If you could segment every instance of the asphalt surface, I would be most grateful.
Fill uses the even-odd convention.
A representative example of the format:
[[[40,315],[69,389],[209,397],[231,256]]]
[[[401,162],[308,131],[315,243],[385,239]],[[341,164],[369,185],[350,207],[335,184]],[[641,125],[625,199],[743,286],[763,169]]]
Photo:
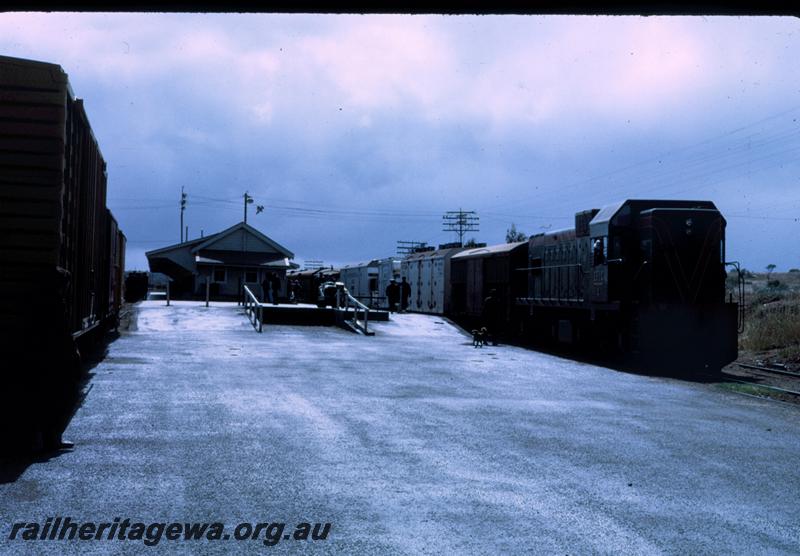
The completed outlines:
[[[149,302],[140,303],[137,326],[109,346],[108,357],[92,370],[91,388],[65,434],[77,448],[27,466],[14,481],[0,484],[0,552],[9,554],[118,553],[185,553],[506,554],[529,553],[562,554],[797,554],[800,550],[799,407],[740,396],[711,385],[629,374],[509,346],[473,348],[470,338],[439,317],[394,314],[391,323],[374,323],[375,337],[362,337],[337,328],[268,326],[258,335],[234,305]],[[283,540],[271,547],[258,540],[161,540],[152,548],[139,540],[9,541],[13,522],[44,522],[50,516],[69,516],[74,521],[221,522],[230,536],[238,522],[288,523],[284,533],[292,533],[299,522],[332,523],[326,540]]]

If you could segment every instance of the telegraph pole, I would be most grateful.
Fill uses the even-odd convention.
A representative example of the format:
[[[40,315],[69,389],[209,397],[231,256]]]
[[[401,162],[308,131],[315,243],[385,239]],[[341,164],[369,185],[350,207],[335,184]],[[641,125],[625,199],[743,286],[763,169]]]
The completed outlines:
[[[248,192],[245,192],[244,196],[244,223],[247,223],[247,206],[248,204],[252,204],[254,201],[253,197],[249,196]]]
[[[245,192],[244,197],[244,222],[247,223],[247,205],[254,203],[254,198],[247,193],[249,192]],[[264,209],[264,205],[256,205],[256,214],[261,213]]]
[[[187,195],[184,191],[184,187],[182,185],[181,192],[180,215],[180,224],[181,244],[184,240],[184,213],[186,205]],[[186,235],[187,235],[186,240],[188,240],[188,231]]]
[[[457,211],[448,211],[443,217],[443,232],[452,231],[457,233],[459,238],[459,243],[463,248],[463,238],[465,233],[471,231],[479,231],[478,227],[479,218],[475,211],[464,211],[460,209]]]

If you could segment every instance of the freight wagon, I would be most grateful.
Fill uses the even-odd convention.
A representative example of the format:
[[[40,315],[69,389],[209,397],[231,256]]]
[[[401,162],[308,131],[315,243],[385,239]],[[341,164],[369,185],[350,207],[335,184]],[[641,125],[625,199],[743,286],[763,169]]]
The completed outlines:
[[[444,314],[450,311],[451,297],[450,262],[452,257],[464,249],[452,244],[445,244],[436,249],[421,250],[406,257],[401,264],[401,273],[410,285],[411,291],[408,307],[409,311],[433,314]]]
[[[528,252],[528,241],[470,249],[456,254],[451,259],[452,315],[472,321],[484,314],[484,301],[491,293],[496,299],[502,314],[495,316],[505,321],[512,321],[516,299],[525,294],[526,276],[521,270],[526,264]]]
[[[87,342],[117,321],[123,285],[125,237],[106,206],[106,165],[91,128],[82,100],[75,98],[64,72],[59,65],[0,56],[0,308],[0,334],[7,363],[3,368],[2,423],[6,438],[28,440],[53,424],[53,406],[62,409],[74,383],[75,342]]]
[[[344,283],[350,294],[361,302],[370,307],[377,306],[381,294],[378,288],[379,271],[377,259],[372,261],[343,266],[340,270],[340,281]]]

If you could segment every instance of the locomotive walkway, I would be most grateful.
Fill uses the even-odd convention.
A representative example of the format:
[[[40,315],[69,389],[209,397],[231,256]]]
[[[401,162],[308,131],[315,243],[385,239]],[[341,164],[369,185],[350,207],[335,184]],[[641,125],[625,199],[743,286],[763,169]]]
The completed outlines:
[[[0,553],[149,553],[141,541],[8,541],[12,523],[65,515],[81,521],[221,522],[231,529],[239,522],[331,522],[327,541],[282,541],[271,549],[258,541],[169,541],[162,537],[154,553],[342,553],[349,554],[640,553],[792,554],[800,550],[800,445],[797,441],[800,408],[739,396],[711,385],[628,374],[508,346],[472,348],[471,339],[439,317],[404,314],[374,325],[375,337],[366,339],[338,328],[268,325],[257,335],[235,305],[178,302],[168,308],[162,301],[139,304],[137,325],[109,346],[108,357],[93,369],[92,387],[64,437],[76,442],[76,449],[28,466],[12,481],[0,485]]]

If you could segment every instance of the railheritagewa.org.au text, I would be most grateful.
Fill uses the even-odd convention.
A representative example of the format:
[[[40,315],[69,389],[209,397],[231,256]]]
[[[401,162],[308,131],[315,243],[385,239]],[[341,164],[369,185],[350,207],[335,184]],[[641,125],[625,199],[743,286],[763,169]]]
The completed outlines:
[[[118,517],[109,522],[77,521],[69,517],[49,517],[43,522],[16,522],[12,524],[8,539],[19,541],[118,541],[140,542],[148,546],[154,546],[163,541],[177,542],[206,541],[252,541],[260,542],[267,546],[272,546],[284,541],[326,541],[331,530],[331,523],[321,523],[301,522],[293,526],[283,522],[241,522],[231,528],[220,522],[146,522]]]

